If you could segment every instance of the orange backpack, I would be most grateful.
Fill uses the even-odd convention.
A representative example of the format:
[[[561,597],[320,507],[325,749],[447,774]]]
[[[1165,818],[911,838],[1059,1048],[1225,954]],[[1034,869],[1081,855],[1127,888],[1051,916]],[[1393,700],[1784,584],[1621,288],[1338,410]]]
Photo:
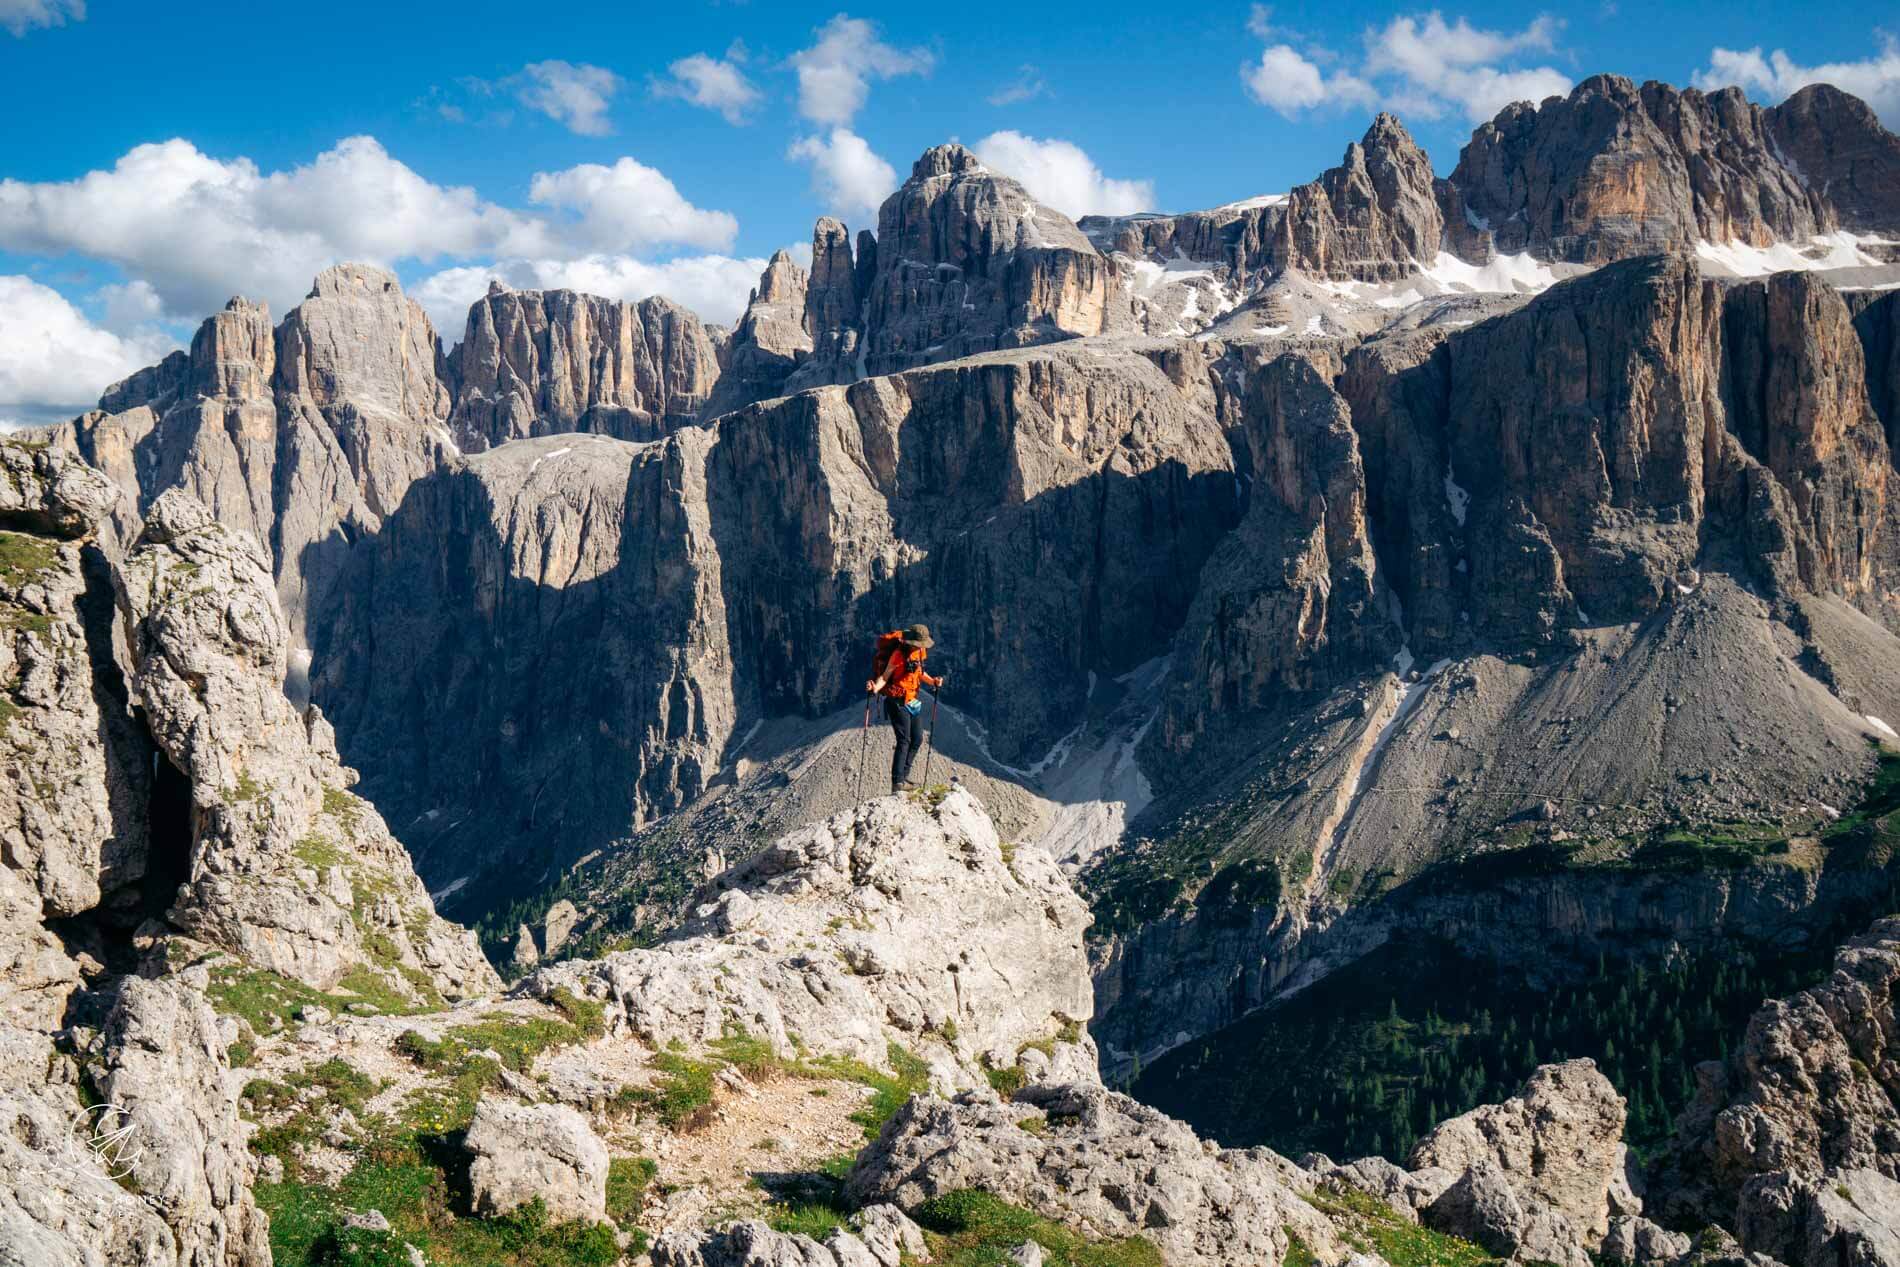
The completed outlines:
[[[919,649],[914,651],[905,644],[902,631],[891,631],[879,636],[876,642],[871,677],[875,679],[884,675],[893,654],[904,655],[904,668],[901,673],[887,680],[885,693],[890,694],[911,673],[916,671],[918,662],[923,659],[923,652]]]

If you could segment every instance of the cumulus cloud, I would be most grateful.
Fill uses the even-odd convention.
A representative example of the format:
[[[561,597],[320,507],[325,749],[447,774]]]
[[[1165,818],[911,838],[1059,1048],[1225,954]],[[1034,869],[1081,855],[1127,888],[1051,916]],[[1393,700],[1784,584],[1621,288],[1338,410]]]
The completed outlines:
[[[1777,102],[1810,84],[1827,83],[1865,101],[1889,128],[1900,128],[1900,39],[1890,34],[1880,35],[1880,52],[1865,59],[1803,66],[1778,49],[1764,56],[1760,47],[1737,51],[1718,47],[1711,51],[1710,66],[1693,77],[1697,87],[1708,90],[1734,85]]]
[[[1009,130],[992,133],[975,144],[973,150],[986,165],[1021,182],[1036,200],[1075,219],[1087,214],[1123,215],[1153,209],[1155,201],[1152,181],[1107,178],[1083,149],[1063,139],[1040,139]]]
[[[537,209],[517,210],[481,199],[472,188],[436,185],[388,154],[378,142],[367,136],[346,139],[302,166],[266,173],[249,159],[216,160],[182,139],[137,146],[112,166],[63,183],[0,179],[0,249],[43,255],[76,254],[112,263],[144,289],[137,302],[192,320],[218,308],[233,292],[266,300],[280,313],[303,297],[315,272],[342,259],[381,264],[479,258],[565,259],[665,245],[728,249],[738,228],[730,214],[694,208],[662,174],[631,159],[534,175],[530,189]]]
[[[1484,121],[1512,102],[1566,93],[1572,84],[1568,76],[1550,66],[1514,64],[1528,55],[1553,51],[1561,23],[1541,15],[1519,31],[1497,31],[1475,27],[1462,16],[1449,23],[1439,11],[1399,16],[1362,34],[1362,57],[1350,67],[1327,49],[1300,45],[1297,35],[1271,25],[1268,11],[1257,4],[1247,25],[1257,37],[1279,39],[1240,72],[1246,91],[1256,100],[1287,115],[1328,107],[1385,105],[1430,120],[1456,113],[1473,122]]]
[[[0,276],[0,422],[20,425],[74,414],[92,405],[104,388],[166,355],[176,341],[161,331],[146,329],[126,336],[98,327],[60,293],[26,276]]]
[[[586,64],[574,64],[561,60],[549,60],[529,64],[508,81],[518,99],[526,106],[550,117],[577,134],[592,136],[607,135],[611,130],[606,114],[621,85],[619,76],[604,68]]]
[[[31,28],[63,26],[68,20],[76,22],[83,21],[86,15],[84,0],[0,0],[0,25],[16,37],[23,37]]]
[[[811,164],[813,191],[828,208],[846,217],[862,214],[872,215],[898,184],[895,169],[871,149],[864,139],[843,127],[834,129],[825,137],[805,137],[793,143],[787,156]]]
[[[1046,95],[1047,85],[1037,67],[1025,64],[1021,66],[1016,78],[988,96],[988,104],[999,107],[1025,102]]]
[[[1379,96],[1368,82],[1350,73],[1338,72],[1328,75],[1288,44],[1276,44],[1264,50],[1257,62],[1242,68],[1242,80],[1248,94],[1257,101],[1287,115],[1324,106],[1372,105]]]
[[[485,293],[492,279],[518,289],[568,288],[629,302],[660,294],[689,308],[706,320],[732,324],[744,310],[749,294],[769,262],[764,259],[708,255],[651,263],[622,255],[594,254],[572,259],[509,259],[478,266],[462,266],[441,270],[412,287],[410,292],[421,303],[448,343],[460,339],[469,307]]]
[[[739,228],[736,218],[727,212],[700,209],[684,198],[664,173],[624,156],[611,167],[587,163],[554,173],[536,173],[530,185],[530,200],[536,204],[570,211],[576,217],[567,230],[568,236],[589,247],[616,251],[668,243],[723,249],[731,246]]]
[[[751,83],[735,60],[716,59],[704,53],[697,53],[671,63],[668,69],[669,79],[653,81],[651,89],[654,96],[680,99],[721,113],[729,123],[737,125],[745,123],[747,112],[762,98],[759,90]]]
[[[818,124],[848,127],[865,102],[870,81],[889,79],[901,75],[929,73],[935,58],[926,48],[899,48],[882,42],[873,23],[839,14],[816,31],[816,43],[789,58],[798,80],[800,114]]]

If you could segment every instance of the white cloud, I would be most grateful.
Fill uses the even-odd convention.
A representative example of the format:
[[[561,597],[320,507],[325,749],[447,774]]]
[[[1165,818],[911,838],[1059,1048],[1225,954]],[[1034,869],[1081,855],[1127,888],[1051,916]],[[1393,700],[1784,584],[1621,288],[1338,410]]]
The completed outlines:
[[[847,217],[859,214],[874,215],[882,201],[897,187],[897,176],[893,167],[872,151],[864,139],[844,128],[834,128],[826,138],[806,137],[795,142],[788,151],[788,157],[809,162],[812,167],[813,191],[829,209]]]
[[[1379,103],[1432,120],[1457,111],[1473,122],[1487,120],[1513,101],[1541,99],[1566,92],[1572,84],[1568,76],[1549,66],[1510,65],[1525,54],[1553,51],[1561,23],[1542,15],[1517,32],[1477,29],[1461,16],[1448,23],[1440,11],[1394,17],[1382,28],[1369,28],[1363,35],[1364,58],[1357,66],[1325,72],[1321,67],[1339,60],[1323,49],[1295,47],[1297,36],[1270,25],[1268,10],[1256,4],[1247,25],[1259,38],[1283,37],[1241,70],[1246,91],[1256,100],[1287,115],[1327,107],[1371,107]]]
[[[265,300],[280,314],[302,298],[316,272],[343,259],[382,264],[478,258],[562,259],[667,244],[727,249],[737,230],[730,214],[696,208],[660,173],[629,159],[535,175],[530,187],[539,211],[510,209],[481,199],[472,188],[436,185],[395,159],[370,136],[342,140],[306,165],[266,174],[249,159],[215,160],[181,139],[135,147],[110,168],[61,183],[0,179],[0,249],[54,256],[72,253],[113,264],[156,297],[166,315],[196,320],[236,293]]]
[[[986,165],[1021,182],[1036,200],[1076,219],[1087,214],[1123,215],[1153,209],[1156,201],[1152,181],[1107,178],[1083,149],[1066,140],[1033,138],[1009,129],[991,134],[976,143],[973,150]]]
[[[716,110],[735,126],[746,122],[746,114],[761,98],[761,94],[734,61],[716,59],[700,52],[671,63],[668,69],[671,80],[657,80],[651,85],[654,96],[678,98],[705,108]]]
[[[1257,101],[1290,116],[1302,111],[1327,106],[1370,105],[1377,100],[1377,94],[1366,81],[1344,71],[1328,75],[1289,45],[1279,43],[1264,50],[1257,62],[1242,68],[1242,79],[1248,93]]]
[[[1829,84],[1864,100],[1889,128],[1900,128],[1900,39],[1890,34],[1880,35],[1880,53],[1861,60],[1802,66],[1779,49],[1765,56],[1759,47],[1738,51],[1718,47],[1711,51],[1709,67],[1694,76],[1694,85],[1707,91],[1734,84],[1776,102],[1815,82]]]
[[[0,25],[17,37],[22,37],[32,28],[62,26],[67,20],[83,21],[86,15],[84,0],[0,0]]]
[[[605,115],[621,85],[619,76],[601,67],[558,60],[548,60],[529,64],[508,81],[523,104],[554,119],[578,135],[606,136],[612,129]]]
[[[618,251],[667,243],[722,249],[730,247],[738,232],[737,219],[727,212],[698,209],[682,196],[665,174],[624,156],[611,167],[587,163],[555,173],[536,173],[530,185],[530,200],[536,204],[571,211],[577,216],[567,233],[580,243],[595,250]]]
[[[1369,78],[1397,77],[1413,110],[1433,118],[1459,107],[1471,122],[1487,121],[1508,104],[1521,100],[1537,101],[1569,91],[1570,77],[1550,67],[1504,69],[1492,64],[1524,52],[1552,50],[1560,23],[1541,15],[1520,32],[1498,32],[1473,28],[1463,16],[1450,24],[1435,10],[1421,17],[1396,16],[1382,30],[1367,33],[1365,73]]]
[[[1017,77],[987,97],[988,104],[999,107],[1021,103],[1047,95],[1047,85],[1038,68],[1032,65],[1026,64],[1020,67]]]
[[[707,255],[650,263],[622,255],[596,254],[573,259],[512,259],[479,266],[456,267],[434,273],[410,289],[450,345],[462,339],[468,308],[486,292],[491,278],[517,289],[568,288],[628,302],[660,294],[693,310],[705,320],[731,324],[738,319],[768,260]]]
[[[800,114],[816,123],[847,127],[867,98],[869,80],[930,72],[935,60],[931,52],[921,48],[902,49],[881,42],[874,24],[839,13],[816,31],[817,42],[789,58],[798,78]]]
[[[58,292],[26,276],[0,276],[0,418],[22,423],[75,413],[91,406],[106,386],[163,357],[177,344],[163,332],[148,329],[128,336],[101,329]]]

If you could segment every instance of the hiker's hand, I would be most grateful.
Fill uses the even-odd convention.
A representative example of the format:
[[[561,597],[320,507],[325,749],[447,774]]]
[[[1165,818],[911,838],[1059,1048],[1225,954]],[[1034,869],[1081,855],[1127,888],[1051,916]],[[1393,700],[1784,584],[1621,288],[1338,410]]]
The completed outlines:
[[[881,683],[874,680],[867,680],[866,687],[867,693],[875,694],[881,687]]]

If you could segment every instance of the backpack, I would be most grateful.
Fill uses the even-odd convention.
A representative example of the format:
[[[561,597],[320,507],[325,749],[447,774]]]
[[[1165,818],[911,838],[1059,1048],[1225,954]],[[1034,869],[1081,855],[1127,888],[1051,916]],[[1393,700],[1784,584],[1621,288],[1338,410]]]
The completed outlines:
[[[909,664],[909,652],[904,642],[902,631],[892,631],[879,636],[876,641],[871,676],[874,680],[882,675],[892,655],[898,653],[904,653],[906,668]]]

